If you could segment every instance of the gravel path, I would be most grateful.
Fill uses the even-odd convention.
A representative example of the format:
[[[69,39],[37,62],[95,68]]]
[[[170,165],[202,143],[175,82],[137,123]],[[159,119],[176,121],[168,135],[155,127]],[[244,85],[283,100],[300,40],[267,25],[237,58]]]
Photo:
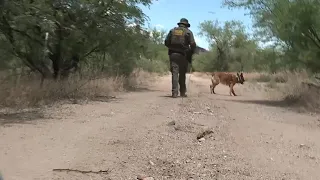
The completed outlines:
[[[7,116],[0,115],[0,168],[5,180],[50,180],[55,179],[78,180],[109,180],[128,180],[135,179],[139,176],[151,177],[157,180],[163,179],[182,180],[192,179],[197,180],[243,180],[247,179],[254,180],[260,179],[267,180],[320,180],[320,121],[319,116],[296,113],[264,99],[261,93],[251,90],[248,85],[236,85],[235,90],[240,96],[230,98],[227,86],[217,85],[216,95],[209,94],[209,79],[202,77],[192,76],[189,87],[189,98],[170,99],[170,76],[164,76],[149,90],[122,94],[108,102],[91,102],[87,104],[69,104],[53,107],[43,111],[35,111]]]

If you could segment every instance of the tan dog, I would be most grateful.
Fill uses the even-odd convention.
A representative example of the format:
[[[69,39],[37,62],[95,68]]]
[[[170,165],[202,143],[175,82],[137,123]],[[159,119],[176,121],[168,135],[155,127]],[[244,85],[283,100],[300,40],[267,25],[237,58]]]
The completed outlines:
[[[211,94],[215,94],[214,88],[220,83],[226,85],[230,87],[230,95],[231,97],[233,93],[234,96],[238,96],[235,93],[233,88],[235,84],[239,83],[243,84],[245,82],[242,71],[240,74],[238,72],[237,75],[235,75],[230,73],[224,72],[216,72],[212,73],[211,81],[212,83],[210,86],[210,88]]]

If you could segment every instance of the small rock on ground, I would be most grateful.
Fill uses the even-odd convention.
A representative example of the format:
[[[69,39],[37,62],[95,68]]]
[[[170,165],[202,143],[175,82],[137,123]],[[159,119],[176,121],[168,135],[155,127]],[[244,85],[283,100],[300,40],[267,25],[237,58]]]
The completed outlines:
[[[154,178],[152,177],[148,177],[140,175],[138,175],[137,178],[137,180],[154,180]]]

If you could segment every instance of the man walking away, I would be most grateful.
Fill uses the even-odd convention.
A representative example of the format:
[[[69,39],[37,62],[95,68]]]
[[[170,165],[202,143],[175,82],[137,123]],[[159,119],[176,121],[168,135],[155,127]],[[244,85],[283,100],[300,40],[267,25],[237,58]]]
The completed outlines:
[[[165,46],[168,47],[168,53],[170,61],[170,70],[172,74],[172,97],[175,98],[178,96],[178,83],[180,87],[179,91],[181,97],[186,97],[186,75],[188,67],[187,53],[194,54],[196,47],[196,45],[192,31],[188,29],[191,26],[186,18],[182,18],[179,23],[177,23],[178,27],[174,27],[174,28],[170,30],[165,40]],[[189,61],[191,64],[191,59]]]

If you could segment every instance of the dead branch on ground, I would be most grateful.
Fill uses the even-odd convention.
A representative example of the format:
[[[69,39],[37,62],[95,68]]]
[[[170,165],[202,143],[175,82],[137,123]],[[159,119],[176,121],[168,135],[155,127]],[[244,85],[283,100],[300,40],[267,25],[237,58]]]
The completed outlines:
[[[111,172],[109,169],[107,170],[91,171],[92,170],[88,171],[83,170],[71,169],[54,169],[51,171],[66,172],[74,172],[86,174],[91,173],[98,174],[102,174],[106,173],[107,174]]]

